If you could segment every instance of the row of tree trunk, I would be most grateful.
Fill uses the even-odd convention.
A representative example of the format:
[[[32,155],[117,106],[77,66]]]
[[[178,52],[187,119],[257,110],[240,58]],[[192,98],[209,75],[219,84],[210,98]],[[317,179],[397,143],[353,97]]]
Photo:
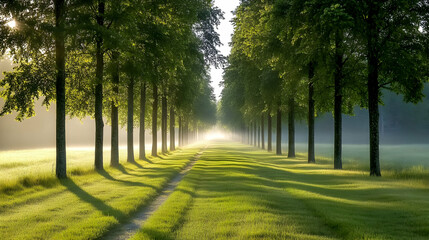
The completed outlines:
[[[65,63],[66,59],[65,38],[65,10],[66,1],[62,0],[54,0],[55,26],[56,30],[54,36],[55,40],[56,68],[56,176],[59,178],[67,178],[65,120],[66,122],[65,91]],[[95,37],[96,49],[96,79],[94,88],[95,104],[94,112],[95,124],[95,157],[94,161],[95,169],[99,170],[103,170],[103,134],[104,130],[103,113],[103,104],[104,60],[103,37],[101,31],[96,33]],[[131,78],[128,84],[127,135],[127,162],[134,162],[133,134],[134,124],[134,89],[136,84],[135,79]],[[119,126],[118,109],[116,100],[111,100],[111,130],[112,134],[111,141],[111,166],[115,167],[119,166]],[[142,81],[140,87],[140,118],[139,125],[140,129],[139,136],[139,159],[146,159],[145,136],[145,112],[147,83]],[[152,156],[157,156],[158,152],[157,145],[158,97],[159,99],[158,86],[153,83],[152,143]],[[161,95],[161,123],[162,153],[167,153],[167,118],[168,116],[167,95],[165,90]],[[179,117],[179,146],[185,145],[197,137],[195,133],[189,134],[188,119],[185,120]],[[115,68],[112,73],[113,90],[114,96],[119,96],[119,52],[113,51],[111,57],[111,59]],[[175,110],[173,104],[170,107],[170,150],[172,151],[176,149],[175,142]],[[96,22],[100,29],[105,28],[105,1],[102,0],[98,2],[96,18]]]
[[[334,78],[335,82],[334,117],[334,169],[342,169],[342,105],[343,103],[342,96],[343,55],[336,51],[336,62],[338,67],[336,69]],[[308,153],[308,163],[315,163],[315,139],[314,135],[315,127],[315,111],[314,88],[313,78],[314,76],[314,63],[310,61],[308,68]],[[295,100],[292,96],[288,102],[288,157],[293,158],[296,156],[295,151]],[[262,149],[265,149],[264,118],[262,114],[260,124],[256,127],[257,123],[255,120],[248,128],[248,134],[247,143],[260,147],[260,140],[262,143]],[[276,129],[276,154],[281,156],[282,152],[281,146],[282,140],[281,138],[282,134],[282,112],[278,107],[276,117],[277,126]],[[267,150],[272,152],[272,117],[269,112],[267,115]],[[341,41],[339,40],[335,43],[337,44],[336,49],[341,49],[338,45]],[[377,171],[374,175],[380,174]]]
[[[168,114],[167,95],[165,91],[163,92],[161,97],[159,96],[157,84],[152,84],[153,98],[152,106],[153,108],[152,117],[152,156],[158,156],[157,135],[158,125],[159,97],[161,100],[161,150],[162,154],[168,153],[167,141],[168,127]],[[135,82],[133,78],[128,84],[127,108],[127,162],[135,162],[134,153],[134,90]],[[140,88],[140,99],[139,140],[139,159],[146,160],[145,133],[146,125],[145,127],[146,97],[147,83],[142,81]],[[118,118],[118,108],[113,100],[111,113],[112,117],[111,166],[115,167],[119,166],[119,162],[118,133],[119,129]],[[193,133],[189,131],[188,120],[183,121],[183,117],[179,117],[179,134],[178,138],[180,147],[186,145],[190,142],[190,134],[191,136],[191,141],[194,140]],[[176,127],[175,108],[171,104],[169,117],[170,117],[169,125],[170,139],[170,151],[174,151],[176,147],[175,125]],[[113,75],[114,83],[119,83],[119,74],[114,70]],[[116,94],[118,91],[118,87],[116,85],[113,90]]]

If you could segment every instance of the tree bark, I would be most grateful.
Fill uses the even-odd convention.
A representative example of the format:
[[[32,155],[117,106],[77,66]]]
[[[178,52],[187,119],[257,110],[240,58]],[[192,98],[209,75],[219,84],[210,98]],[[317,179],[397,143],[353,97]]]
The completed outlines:
[[[158,110],[158,88],[156,84],[153,84],[153,103],[152,122],[152,156],[157,156],[157,124],[158,116],[157,118]]]
[[[249,123],[249,145],[253,145],[253,127],[252,123]]]
[[[277,155],[281,155],[282,154],[281,145],[281,132],[282,134],[281,125],[281,111],[279,107],[278,106],[277,115],[277,123],[276,144],[276,153]]]
[[[340,52],[341,44],[342,39],[339,32],[336,33],[335,54],[335,61],[336,65],[335,74],[334,79],[335,77],[335,85],[334,114],[334,169],[342,169],[342,80],[343,56]]]
[[[140,120],[139,139],[139,159],[146,160],[146,156],[145,151],[146,153],[145,146],[145,122],[146,102],[146,82],[145,82],[141,84],[140,95]]]
[[[175,115],[174,108],[172,104],[169,105],[171,105],[170,108],[170,151],[174,151],[175,149]]]
[[[257,131],[256,120],[253,124],[253,132],[254,136],[253,134],[254,142],[253,144],[256,148],[257,144]]]
[[[55,40],[56,62],[56,176],[59,178],[67,178],[66,157],[66,139],[65,116],[65,57],[66,53],[65,46],[65,32],[64,28],[65,12],[65,0],[54,0],[55,22]]]
[[[378,80],[379,72],[379,66],[380,62],[378,58],[378,51],[377,47],[378,37],[378,33],[377,24],[375,20],[375,16],[378,10],[375,5],[370,2],[368,18],[367,17],[368,31],[368,55],[368,80],[367,84],[368,88],[368,98],[370,138],[370,176],[381,176],[381,173],[379,159],[379,105],[378,107],[379,99],[379,78]]]
[[[261,147],[261,135],[260,130],[261,132],[261,127],[259,124],[257,129],[258,137],[258,147]]]
[[[182,118],[183,117],[179,116],[179,132],[178,130],[179,134],[179,147],[182,147],[183,145],[183,129]]]
[[[188,119],[185,119],[184,134],[184,144],[187,145],[188,145],[189,141],[189,124]]]
[[[314,123],[315,125],[314,118],[315,114],[314,105],[314,85],[313,81],[314,73],[314,67],[313,63],[309,63],[309,71],[308,75],[309,81],[309,88],[308,119],[308,163],[315,163],[315,151],[314,130],[315,128]]]
[[[267,119],[267,151],[271,152],[272,150],[272,117],[270,113],[271,112],[268,112]]]
[[[118,107],[116,101],[111,101],[111,161],[110,165],[113,167],[119,167],[119,130],[118,111]],[[112,57],[112,61],[114,62],[114,66],[112,75],[113,89],[113,94],[117,97],[119,97],[119,61],[118,63],[119,53],[117,52],[113,52]]]
[[[103,104],[103,70],[104,64],[102,44],[103,44],[103,38],[101,33],[97,33],[96,40],[96,75],[95,98],[95,123],[96,127],[95,132],[95,169],[99,170],[103,170],[103,134],[104,124],[102,116]],[[98,14],[96,18],[98,26],[104,26],[104,16],[105,4],[103,0],[100,0],[98,6]]]
[[[166,154],[168,150],[167,149],[167,101],[166,92],[164,91],[162,98],[162,120],[161,122],[162,126],[161,130],[162,136],[161,134],[162,140],[162,153],[165,154]]]
[[[264,117],[265,116],[261,115],[261,141],[262,149],[265,149],[265,138],[264,133],[265,135],[264,130]]]
[[[295,123],[295,101],[293,97],[292,96],[289,100],[289,104],[288,121],[288,158],[295,158]]]
[[[135,79],[131,78],[128,87],[128,101],[127,124],[127,162],[135,162],[134,155],[134,149],[133,134],[134,124],[133,126],[134,110],[134,80]]]
[[[250,124],[247,128],[247,141],[250,146],[251,144],[251,128]]]

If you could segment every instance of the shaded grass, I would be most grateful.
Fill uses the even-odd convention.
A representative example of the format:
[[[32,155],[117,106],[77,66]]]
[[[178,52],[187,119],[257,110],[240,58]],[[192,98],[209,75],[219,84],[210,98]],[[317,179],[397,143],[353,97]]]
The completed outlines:
[[[55,149],[47,149],[16,150],[10,151],[0,151],[0,193],[11,195],[18,191],[37,186],[47,188],[55,186],[61,183],[55,176],[54,172],[55,162]],[[67,152],[67,171],[69,177],[86,175],[94,173],[93,153],[93,149],[89,148],[70,148]],[[120,163],[127,163],[125,153],[121,148]],[[110,169],[110,162],[105,158],[104,165],[104,169]],[[143,168],[139,162],[132,163],[139,168]],[[151,163],[151,157],[147,155],[147,160],[143,161]],[[105,156],[111,155],[109,151],[105,151]],[[138,150],[135,155],[138,159]],[[159,158],[163,158],[162,154]]]
[[[55,177],[55,148],[46,148],[42,149],[15,150],[7,151],[0,151],[0,193],[12,194],[13,192],[23,190],[23,188],[37,186],[50,187],[59,184]],[[94,152],[93,148],[67,148],[67,171],[69,176],[77,176],[92,173],[94,164]],[[120,155],[121,163],[126,163],[126,149],[120,148]],[[104,167],[109,168],[110,162],[107,157],[104,162]],[[110,156],[110,151],[105,150],[104,153],[105,156]],[[138,149],[134,155],[138,156]]]
[[[288,159],[283,156],[277,156],[243,145],[227,143],[218,143],[213,145],[203,154],[189,174],[185,177],[179,188],[153,216],[148,220],[134,239],[426,239],[429,234],[429,191],[425,182],[390,178],[370,178],[365,171],[333,170],[330,163],[307,164],[302,155],[294,159]],[[412,176],[418,169],[407,173]]]
[[[62,180],[55,180],[56,184],[47,188],[40,184],[7,194],[0,192],[0,235],[2,239],[89,239],[102,238],[108,231],[129,218],[132,214],[145,205],[158,194],[168,181],[184,167],[198,150],[197,148],[190,148],[177,151],[163,159],[157,158],[150,158],[151,163],[139,160],[135,163],[124,163],[118,168],[108,168],[104,171],[86,171],[85,169],[77,170],[75,175],[68,179]]]

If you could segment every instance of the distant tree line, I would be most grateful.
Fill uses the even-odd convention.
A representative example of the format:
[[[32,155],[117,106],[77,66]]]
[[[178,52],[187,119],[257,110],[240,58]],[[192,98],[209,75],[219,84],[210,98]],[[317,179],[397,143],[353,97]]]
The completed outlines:
[[[362,0],[330,1],[324,0],[277,0],[269,1],[261,0],[251,1],[243,0],[235,13],[232,49],[224,75],[222,98],[220,105],[220,116],[223,123],[242,136],[242,140],[265,148],[264,126],[267,126],[267,150],[271,151],[273,117],[276,122],[276,153],[281,155],[281,125],[283,114],[287,115],[288,129],[288,157],[295,157],[295,120],[306,119],[308,126],[308,163],[315,162],[314,133],[315,115],[332,111],[334,118],[334,169],[342,169],[342,114],[352,114],[355,105],[369,110],[370,176],[381,176],[379,157],[379,104],[383,103],[383,93],[389,91],[403,95],[403,101],[416,103],[422,100],[424,83],[428,81],[429,71],[429,2],[425,0]]]
[[[37,0],[18,0],[14,1],[1,1],[0,6],[0,52],[11,56],[16,66],[12,72],[5,73],[4,79],[0,81],[0,96],[6,100],[0,115],[18,112],[16,119],[21,121],[34,115],[35,99],[44,98],[43,104],[48,107],[54,101],[56,105],[56,174],[59,178],[67,177],[66,158],[66,116],[82,118],[89,116],[95,119],[95,169],[103,169],[103,130],[105,121],[110,123],[112,130],[110,164],[115,167],[119,165],[118,129],[119,125],[127,127],[128,162],[134,162],[133,136],[135,127],[139,126],[139,159],[145,159],[145,130],[150,126],[152,130],[152,155],[157,156],[157,130],[161,129],[162,154],[167,152],[167,132],[170,132],[170,150],[174,150],[176,138],[180,146],[188,144],[198,132],[215,123],[216,105],[208,73],[208,64],[223,64],[223,58],[216,48],[220,45],[219,37],[215,30],[223,16],[221,11],[213,5],[212,0],[168,0],[162,1],[140,0]],[[16,27],[9,26],[11,21],[16,23]],[[174,135],[177,126],[179,136]]]

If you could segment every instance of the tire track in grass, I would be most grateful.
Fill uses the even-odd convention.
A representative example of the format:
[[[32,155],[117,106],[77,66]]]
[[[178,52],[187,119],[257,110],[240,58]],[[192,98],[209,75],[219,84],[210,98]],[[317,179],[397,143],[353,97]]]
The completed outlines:
[[[131,238],[135,234],[136,234],[146,220],[163,204],[174,191],[183,178],[192,168],[196,162],[200,157],[204,153],[202,152],[208,147],[206,146],[200,150],[185,167],[181,172],[174,177],[161,192],[149,205],[140,211],[136,213],[132,219],[104,237],[102,239],[111,240],[123,240]]]

